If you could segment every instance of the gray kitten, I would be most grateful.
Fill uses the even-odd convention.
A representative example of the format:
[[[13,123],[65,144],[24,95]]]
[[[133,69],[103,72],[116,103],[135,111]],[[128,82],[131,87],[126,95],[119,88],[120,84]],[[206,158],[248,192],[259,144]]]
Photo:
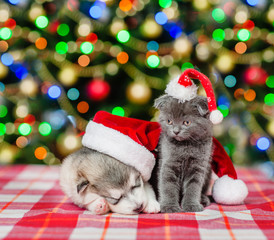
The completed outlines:
[[[159,121],[161,125],[162,129],[159,147],[160,155],[160,159],[158,171],[158,187],[161,212],[196,212],[201,211],[210,204],[209,198],[205,195],[208,188],[211,176],[212,142],[213,133],[211,121],[208,119],[209,113],[206,97],[198,96],[191,100],[183,103],[176,99],[167,95],[164,95],[155,100],[154,106],[160,110]]]

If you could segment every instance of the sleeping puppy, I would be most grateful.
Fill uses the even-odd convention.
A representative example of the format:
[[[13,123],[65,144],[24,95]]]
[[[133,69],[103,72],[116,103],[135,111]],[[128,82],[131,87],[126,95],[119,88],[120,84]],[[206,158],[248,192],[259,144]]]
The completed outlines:
[[[160,206],[156,199],[155,194],[151,186],[146,182],[144,182],[140,174],[136,169],[121,162],[107,155],[91,149],[84,147],[65,158],[61,166],[60,177],[60,184],[64,192],[76,205],[89,210],[94,214],[104,214],[110,211],[123,214],[137,214],[141,212],[152,213],[156,213],[160,211]]]

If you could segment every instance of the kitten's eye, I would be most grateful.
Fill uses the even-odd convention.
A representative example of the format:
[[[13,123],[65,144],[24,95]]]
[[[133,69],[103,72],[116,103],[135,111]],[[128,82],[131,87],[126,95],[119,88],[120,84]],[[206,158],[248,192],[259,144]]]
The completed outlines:
[[[168,119],[167,122],[169,125],[173,124],[173,121]]]
[[[186,126],[189,126],[191,123],[191,121],[185,121],[182,123]]]

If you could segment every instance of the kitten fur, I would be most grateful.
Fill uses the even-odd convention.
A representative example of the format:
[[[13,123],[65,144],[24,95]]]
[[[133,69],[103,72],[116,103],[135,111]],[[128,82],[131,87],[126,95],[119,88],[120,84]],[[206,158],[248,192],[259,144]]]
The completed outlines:
[[[159,119],[162,130],[159,145],[159,153],[160,155],[158,173],[158,189],[161,212],[195,212],[202,211],[204,207],[209,205],[210,201],[206,194],[210,181],[211,175],[212,145],[212,139],[213,135],[212,124],[209,119],[209,112],[206,98],[198,96],[191,100],[183,103],[174,98],[167,95],[164,95],[155,100],[154,106],[160,110]]]
[[[125,214],[136,214],[142,212],[155,213],[160,211],[160,207],[157,201],[153,190],[149,184],[143,181],[141,175],[136,169],[121,162],[107,155],[91,149],[84,147],[79,150],[71,154],[65,158],[61,166],[60,177],[60,184],[65,194],[77,205],[81,207],[86,208],[95,214],[104,214],[110,211]]]

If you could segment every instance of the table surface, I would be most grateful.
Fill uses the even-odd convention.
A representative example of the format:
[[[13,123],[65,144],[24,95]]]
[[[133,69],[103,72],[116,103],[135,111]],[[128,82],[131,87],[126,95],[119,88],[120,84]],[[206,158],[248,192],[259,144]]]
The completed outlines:
[[[89,212],[74,205],[62,192],[59,185],[59,166],[31,165],[9,165],[0,167],[0,239],[100,239],[165,239],[169,240],[176,239],[206,239],[210,240],[231,239],[259,240],[264,239],[274,239],[274,185],[259,169],[249,168],[236,168],[238,175],[247,185],[249,192],[244,205],[232,206],[226,206],[213,203],[202,212],[194,213],[155,214],[123,215],[112,213],[101,216],[93,215]]]

